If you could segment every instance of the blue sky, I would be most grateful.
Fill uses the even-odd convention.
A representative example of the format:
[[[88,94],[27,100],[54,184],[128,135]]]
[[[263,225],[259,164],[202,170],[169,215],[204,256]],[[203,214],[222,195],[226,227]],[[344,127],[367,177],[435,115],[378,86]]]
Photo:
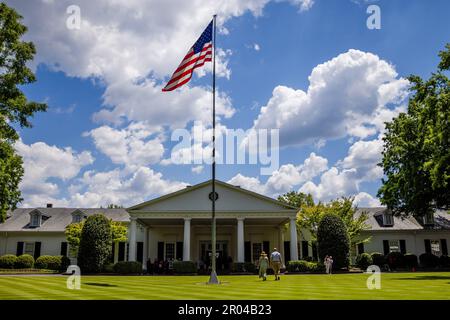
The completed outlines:
[[[29,99],[48,102],[49,110],[33,118],[33,129],[20,129],[22,139],[16,147],[25,160],[25,176],[22,185],[25,206],[42,206],[49,201],[61,206],[93,207],[112,203],[130,205],[210,178],[210,166],[167,164],[173,145],[169,138],[174,129],[192,129],[192,122],[202,120],[208,128],[211,77],[209,65],[183,89],[173,93],[162,93],[160,89],[209,21],[211,13],[218,12],[220,31],[217,38],[220,58],[218,62],[218,123],[229,129],[280,129],[280,168],[268,176],[260,174],[260,165],[218,165],[217,178],[272,196],[293,190],[312,193],[315,199],[325,201],[345,195],[354,195],[360,206],[379,205],[376,195],[383,172],[375,165],[381,158],[383,124],[404,109],[407,103],[405,77],[412,73],[425,77],[435,70],[438,62],[437,54],[449,40],[450,23],[447,17],[450,7],[449,1],[350,1],[301,0],[199,1],[183,11],[184,2],[137,1],[131,4],[112,4],[106,1],[84,1],[35,1],[31,4],[20,1],[6,1],[21,13],[30,29],[25,39],[35,42],[38,53],[32,66],[36,69],[37,82],[22,88]],[[366,7],[377,4],[381,11],[381,30],[368,30]],[[80,29],[72,30],[66,27],[67,6],[78,5],[81,13]]]

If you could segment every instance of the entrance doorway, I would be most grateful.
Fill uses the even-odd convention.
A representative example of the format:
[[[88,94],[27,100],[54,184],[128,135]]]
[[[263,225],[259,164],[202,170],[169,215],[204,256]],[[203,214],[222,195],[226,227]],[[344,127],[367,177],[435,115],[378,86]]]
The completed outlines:
[[[223,272],[231,268],[231,260],[229,256],[228,245],[228,241],[216,241],[216,254],[217,258],[216,263],[216,272]],[[212,252],[212,248],[211,241],[201,241],[199,246],[200,250],[199,254],[200,260],[200,268],[207,272],[211,266]]]

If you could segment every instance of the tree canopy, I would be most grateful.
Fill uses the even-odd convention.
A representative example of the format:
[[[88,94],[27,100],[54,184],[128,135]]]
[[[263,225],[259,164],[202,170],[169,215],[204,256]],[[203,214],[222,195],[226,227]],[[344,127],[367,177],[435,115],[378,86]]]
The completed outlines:
[[[20,39],[28,30],[21,22],[22,17],[13,9],[0,2],[0,157],[0,223],[5,220],[7,210],[14,209],[21,200],[20,193],[18,186],[23,176],[22,161],[13,147],[14,142],[18,140],[19,136],[14,126],[18,124],[21,127],[32,127],[29,119],[37,112],[46,110],[46,104],[29,101],[20,89],[21,86],[35,82],[35,76],[27,64],[34,56],[36,52],[33,42],[25,42]]]
[[[357,208],[354,204],[354,197],[342,197],[342,198],[331,201],[327,203],[319,203],[316,205],[302,207],[297,216],[297,224],[300,229],[307,229],[310,233],[313,241],[317,240],[317,232],[320,222],[324,216],[331,214],[337,215],[345,224],[351,245],[362,242],[368,241],[369,237],[363,238],[361,236],[361,232],[369,227],[366,222],[368,217],[367,213],[364,211],[356,215]]]
[[[413,214],[417,216],[425,215],[435,209],[450,209],[450,80],[444,73],[450,69],[450,44],[447,44],[445,50],[438,53],[441,59],[437,72],[432,74],[428,80],[424,80],[418,76],[414,75],[407,77],[411,84],[410,90],[412,94],[409,100],[407,112],[400,114],[390,122],[386,123],[386,133],[383,139],[384,143],[383,156],[381,164],[385,175],[378,193],[382,203],[387,206],[396,214]]]
[[[80,240],[85,221],[77,223],[72,223],[67,226],[65,230],[66,239],[69,244],[72,255],[77,255],[79,246],[80,244]],[[110,225],[111,235],[111,242],[122,242],[127,241],[127,226],[121,222],[116,221],[112,221],[112,219],[108,219]]]

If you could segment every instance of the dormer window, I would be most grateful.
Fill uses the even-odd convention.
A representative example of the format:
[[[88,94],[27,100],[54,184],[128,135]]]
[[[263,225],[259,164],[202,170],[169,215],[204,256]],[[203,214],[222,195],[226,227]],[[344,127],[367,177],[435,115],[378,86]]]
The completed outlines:
[[[40,213],[38,212],[33,212],[32,214],[31,212],[30,222],[30,226],[33,227],[40,227],[42,218]]]
[[[85,218],[85,217],[84,213],[79,210],[78,210],[72,213],[72,223],[78,223],[82,222],[83,218]]]
[[[433,225],[434,223],[434,213],[432,212],[431,212],[427,213],[427,214],[423,216],[423,221],[425,225]]]
[[[394,222],[393,216],[392,213],[387,212],[383,214],[383,224],[386,226],[393,226]]]

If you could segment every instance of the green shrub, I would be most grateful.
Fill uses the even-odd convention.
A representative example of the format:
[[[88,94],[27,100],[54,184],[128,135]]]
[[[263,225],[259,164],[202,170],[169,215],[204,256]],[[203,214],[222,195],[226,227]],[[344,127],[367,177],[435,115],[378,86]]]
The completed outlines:
[[[446,267],[450,267],[450,257],[446,255],[442,255],[439,259],[439,266],[446,268]]]
[[[297,261],[289,261],[287,266],[287,270],[290,272],[310,272],[312,273],[323,272],[325,271],[325,267],[322,263],[305,261],[306,260],[299,260]]]
[[[424,253],[419,256],[420,264],[422,267],[429,268],[436,268],[439,264],[439,257],[436,256],[430,253]]]
[[[361,253],[363,254],[359,254],[356,258],[356,266],[362,270],[364,271],[368,268],[367,267],[373,264],[373,260],[371,255],[367,253]]]
[[[404,255],[404,263],[407,268],[416,268],[418,265],[418,259],[416,255],[408,253]]]
[[[243,273],[244,271],[244,263],[238,262],[234,262],[233,264],[232,262],[231,269],[233,273]]]
[[[313,262],[314,261],[313,257],[309,256],[305,257],[303,257],[302,260],[309,262]]]
[[[287,271],[292,272],[305,272],[309,271],[308,264],[312,263],[304,260],[299,260],[297,261],[289,261],[287,267]]]
[[[114,264],[112,263],[108,263],[110,264],[105,264],[103,267],[103,268],[102,272],[105,273],[112,273],[116,272],[114,270]]]
[[[341,218],[334,214],[325,214],[320,221],[318,226],[317,233],[318,252],[320,257],[319,261],[323,261],[326,255],[331,255],[333,258],[333,269],[348,268],[350,260],[349,257],[350,243],[348,233],[345,224]]]
[[[405,267],[404,259],[404,255],[402,253],[398,252],[390,252],[386,257],[386,258],[387,263],[391,269],[395,269]]]
[[[372,254],[371,252],[372,262],[373,264],[379,266],[379,267],[383,267],[386,263],[386,260],[384,255],[378,252],[373,252]]]
[[[235,273],[242,273],[246,272],[251,273],[256,273],[257,270],[256,265],[250,262],[240,263],[242,262],[234,262],[236,263],[232,263],[231,270]]]
[[[46,269],[58,271],[65,271],[70,264],[70,260],[68,257],[64,256],[54,256],[44,255],[37,258],[34,265],[36,269]]]
[[[124,274],[140,274],[143,272],[143,268],[142,263],[134,261],[120,261],[122,262],[118,262],[114,265],[113,269],[115,273]]]
[[[111,225],[109,220],[104,214],[96,214],[89,216],[85,221],[81,233],[78,255],[78,264],[82,273],[93,273],[100,272],[105,264],[111,256],[112,242],[112,238]]]
[[[14,268],[17,261],[17,257],[14,255],[8,254],[0,257],[0,268],[5,269],[12,269]]]
[[[177,274],[196,273],[197,273],[197,266],[195,262],[191,261],[174,261],[173,264],[173,268],[175,273]]]
[[[15,268],[18,269],[25,269],[32,268],[34,264],[34,257],[28,254],[24,254],[19,256],[18,256],[15,264]]]
[[[244,271],[247,272],[252,273],[256,273],[257,269],[255,264],[250,262],[245,262],[244,265]]]

